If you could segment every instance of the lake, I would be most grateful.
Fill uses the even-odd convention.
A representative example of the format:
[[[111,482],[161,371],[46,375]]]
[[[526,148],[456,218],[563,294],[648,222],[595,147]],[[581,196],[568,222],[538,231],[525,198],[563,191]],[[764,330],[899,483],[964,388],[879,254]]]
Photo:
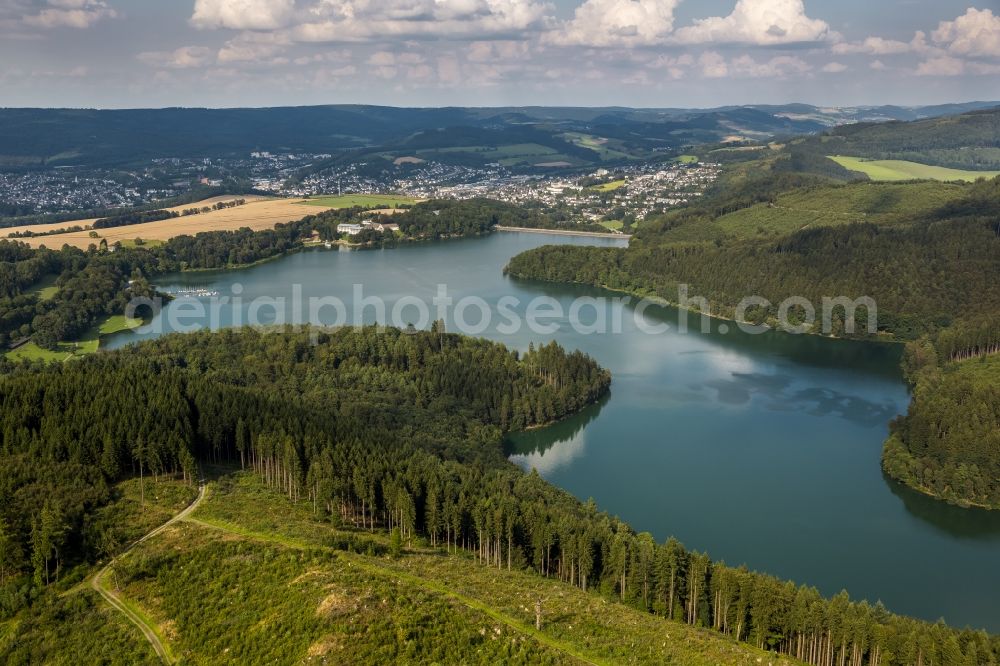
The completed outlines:
[[[749,335],[737,330],[678,333],[676,310],[656,306],[637,314],[632,305],[612,300],[621,296],[593,288],[522,282],[504,277],[501,269],[514,254],[548,243],[614,245],[621,241],[500,232],[488,237],[371,251],[307,250],[241,271],[188,273],[158,278],[159,288],[191,295],[166,306],[145,333],[123,333],[105,341],[111,348],[188,325],[228,326],[245,322],[253,310],[259,322],[296,321],[289,301],[328,297],[351,311],[361,298],[370,299],[360,313],[365,322],[423,323],[418,302],[437,319],[434,301],[442,284],[457,307],[444,316],[449,330],[469,329],[518,349],[550,340],[589,353],[614,374],[609,398],[556,426],[510,436],[509,458],[583,499],[594,498],[599,506],[662,541],[671,535],[717,559],[813,585],[829,596],[845,588],[852,597],[883,601],[890,611],[1000,632],[1000,512],[964,510],[931,500],[883,477],[878,460],[890,419],[906,410],[908,395],[897,369],[900,347],[776,333]],[[526,322],[530,306],[546,314],[562,308],[562,316],[537,317],[536,326],[507,331],[513,318]],[[206,305],[215,293],[241,301],[211,314]],[[337,323],[337,308],[327,303],[317,310],[317,321]],[[484,321],[479,303],[498,313],[505,298],[507,316]],[[581,296],[603,304],[570,310]],[[597,333],[600,311],[614,332]],[[664,324],[671,328],[655,335],[645,330]],[[391,319],[394,308],[403,322]]]

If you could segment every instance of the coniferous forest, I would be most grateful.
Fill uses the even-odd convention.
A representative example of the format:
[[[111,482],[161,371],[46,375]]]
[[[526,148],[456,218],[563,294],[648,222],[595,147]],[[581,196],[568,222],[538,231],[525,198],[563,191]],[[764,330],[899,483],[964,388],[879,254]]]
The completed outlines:
[[[501,446],[502,432],[553,421],[599,399],[609,390],[610,376],[587,357],[550,344],[520,355],[496,344],[443,333],[436,327],[427,333],[375,328],[301,331],[245,329],[171,336],[68,364],[8,366],[0,385],[2,456],[0,487],[4,579],[0,610],[7,617],[31,605],[72,563],[96,560],[106,539],[91,518],[108,500],[108,485],[124,477],[149,478],[176,472],[193,481],[201,464],[228,462],[254,472],[269,486],[295,500],[310,503],[317,514],[366,530],[391,530],[397,539],[425,538],[443,551],[469,553],[484,567],[525,570],[679,622],[708,629],[815,664],[994,664],[1000,656],[1000,643],[983,633],[957,630],[893,615],[880,606],[850,601],[845,593],[826,600],[814,589],[722,564],[671,541],[661,543],[505,461]]]

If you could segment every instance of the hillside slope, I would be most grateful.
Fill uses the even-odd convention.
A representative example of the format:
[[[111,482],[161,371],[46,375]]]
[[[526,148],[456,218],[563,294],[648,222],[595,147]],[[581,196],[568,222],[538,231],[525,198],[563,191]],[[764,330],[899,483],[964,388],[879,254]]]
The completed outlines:
[[[809,140],[808,144],[827,155],[845,155],[875,159],[906,160],[931,165],[961,169],[1000,170],[1000,108],[989,108],[957,115],[926,119],[910,122],[868,123],[840,126],[821,136]]]
[[[446,660],[479,631],[500,635],[511,658],[604,661],[723,663],[747,653],[732,640],[818,664],[836,658],[935,663],[938,655],[958,656],[944,663],[977,663],[976,655],[1000,655],[1000,642],[986,634],[919,622],[840,594],[827,600],[814,588],[720,563],[669,538],[663,543],[509,463],[502,454],[502,432],[557,420],[601,398],[611,379],[591,358],[549,344],[518,355],[497,344],[441,333],[369,328],[301,331],[244,329],[171,336],[68,364],[12,367],[0,380],[0,521],[11,573],[0,584],[0,624],[36,616],[101,556],[121,551],[112,520],[94,521],[111,507],[107,484],[139,472],[140,503],[165,474],[191,480],[207,465],[246,468],[233,485],[221,480],[193,515],[125,554],[98,583],[118,586],[170,647],[166,654],[190,654],[194,664],[229,654],[275,655],[277,650],[323,652],[370,637],[365,659]],[[305,584],[315,568],[339,598],[362,593],[364,615],[374,603],[388,609],[355,626],[316,620],[320,590]],[[14,644],[28,654],[47,648],[60,623],[37,623],[32,639]],[[533,605],[542,589],[542,626],[554,634],[532,635]],[[405,550],[415,569],[386,571]],[[675,634],[671,621],[686,625],[682,647],[664,639]],[[435,619],[458,602],[461,614],[442,625]],[[512,631],[533,636],[541,646],[514,644]],[[702,652],[701,628],[719,634]],[[345,570],[365,572],[358,592]],[[483,662],[504,656],[491,644]],[[384,579],[416,584],[416,588],[388,586]],[[503,625],[497,634],[478,612]]]
[[[411,541],[398,558],[390,555],[391,541],[383,531],[371,532],[318,520],[307,503],[295,502],[267,488],[250,474],[223,472],[209,487],[208,499],[192,516],[130,553],[117,565],[122,595],[147,612],[166,635],[174,653],[184,663],[452,663],[577,664],[581,663],[792,664],[792,660],[772,656],[708,631],[665,621],[561,583],[517,571],[482,567],[469,556],[429,548],[423,538]],[[536,629],[536,603],[541,602],[541,630]]]

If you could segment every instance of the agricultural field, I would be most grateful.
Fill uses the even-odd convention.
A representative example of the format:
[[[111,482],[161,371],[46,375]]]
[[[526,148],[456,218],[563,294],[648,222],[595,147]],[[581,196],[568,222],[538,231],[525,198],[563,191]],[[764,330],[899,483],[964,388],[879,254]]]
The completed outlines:
[[[346,195],[336,195],[312,197],[302,200],[300,204],[323,207],[325,209],[338,209],[359,207],[364,208],[384,208],[391,209],[414,205],[419,200],[409,197],[394,195],[370,194],[348,194]]]
[[[681,225],[663,233],[662,238],[678,242],[724,239],[772,238],[789,234],[811,226],[834,226],[859,222],[890,224],[909,220],[916,214],[931,211],[960,196],[968,187],[961,184],[928,181],[920,183],[891,183],[861,182],[791,191],[780,195],[773,204],[760,204],[724,215],[707,222]]]
[[[181,235],[210,231],[226,231],[247,227],[253,230],[272,229],[275,224],[296,221],[313,211],[304,210],[300,199],[251,198],[244,205],[193,215],[146,223],[97,230],[98,238],[90,237],[90,230],[20,239],[33,247],[44,246],[57,249],[65,244],[84,249],[105,239],[110,246],[119,241],[124,245],[133,242],[138,237],[150,245]],[[6,233],[27,229],[42,231],[47,227],[62,228],[92,224],[95,220],[82,220],[49,225],[41,225],[8,229]],[[214,199],[179,207],[178,210],[209,205],[219,199]],[[330,208],[318,202],[315,207],[325,210]]]
[[[38,233],[43,233],[78,226],[85,228],[89,227],[99,218],[88,218],[54,223],[9,227],[0,229],[0,237],[6,237],[16,232],[31,231]],[[269,198],[253,195],[222,195],[186,204],[161,209],[180,213],[185,209],[208,207],[221,202],[228,202],[238,199],[244,199],[249,203],[268,199]],[[104,231],[112,231],[108,229]]]
[[[981,178],[993,178],[1000,175],[1000,171],[982,171],[962,170],[922,164],[915,162],[899,160],[869,160],[861,158],[841,156],[830,156],[829,158],[849,170],[864,173],[871,179],[877,181],[900,181],[918,179],[926,179],[942,181],[964,181],[971,182]]]

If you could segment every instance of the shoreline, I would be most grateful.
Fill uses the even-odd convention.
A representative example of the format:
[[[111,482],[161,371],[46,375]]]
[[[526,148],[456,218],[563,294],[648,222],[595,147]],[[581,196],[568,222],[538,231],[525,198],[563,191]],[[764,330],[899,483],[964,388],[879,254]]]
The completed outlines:
[[[587,237],[621,239],[631,239],[632,235],[610,232],[606,233],[598,232],[578,231],[558,229],[529,228],[525,227],[511,227],[496,225],[494,230],[504,232],[515,232],[558,235]]]
[[[958,500],[949,498],[938,494],[924,486],[913,485],[902,479],[898,478],[887,471],[883,466],[882,471],[894,482],[927,498],[943,503],[960,510],[975,510],[991,512],[1000,512],[1000,505],[985,504],[968,500]]]
[[[849,337],[810,331],[798,333],[784,330],[766,323],[760,324],[739,320],[715,313],[706,313],[699,310],[672,302],[655,294],[645,294],[641,291],[613,287],[606,285],[580,281],[559,281],[527,276],[516,273],[508,273],[505,266],[504,273],[515,280],[525,280],[540,283],[575,285],[602,289],[610,292],[622,294],[649,301],[656,305],[684,311],[690,314],[705,316],[711,319],[722,323],[733,324],[738,327],[742,324],[754,326],[764,326],[768,332],[775,332],[797,336],[802,335],[837,341],[858,342],[869,344],[888,344],[897,345],[904,344],[908,341],[894,337],[877,334],[873,338]]]

